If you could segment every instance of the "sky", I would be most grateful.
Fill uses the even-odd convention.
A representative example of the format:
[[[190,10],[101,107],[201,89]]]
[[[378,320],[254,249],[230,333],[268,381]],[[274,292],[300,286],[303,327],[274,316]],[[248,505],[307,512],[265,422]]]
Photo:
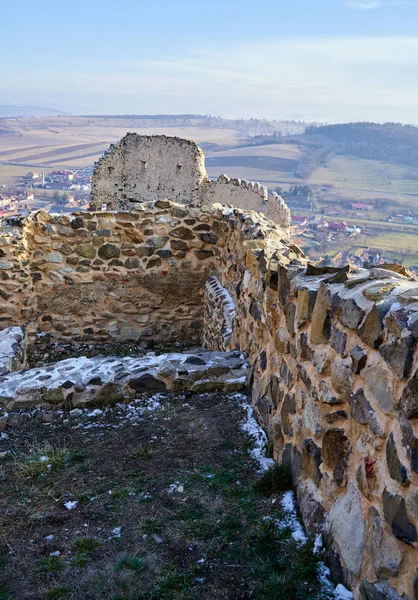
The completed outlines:
[[[380,122],[393,121],[418,124],[418,0],[213,0],[209,2],[182,0],[53,0],[3,2],[0,11],[2,30],[0,38],[0,104],[13,104],[54,108],[76,114],[123,114],[190,113],[218,115],[227,118],[291,119],[328,122],[367,120]]]

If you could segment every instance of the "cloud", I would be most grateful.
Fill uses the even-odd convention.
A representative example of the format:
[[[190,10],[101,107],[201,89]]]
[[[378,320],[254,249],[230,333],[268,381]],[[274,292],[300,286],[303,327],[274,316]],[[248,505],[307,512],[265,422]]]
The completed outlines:
[[[2,75],[2,100],[23,103],[30,95],[32,103],[55,105],[72,112],[133,113],[196,113],[217,114],[227,117],[290,118],[294,115],[303,115],[304,119],[321,121],[366,120],[416,122],[416,107],[418,103],[418,37],[361,37],[283,38],[278,40],[240,43],[228,41],[199,47],[157,59],[71,62],[50,71],[29,69]]]
[[[373,10],[378,8],[387,7],[391,7],[403,5],[412,5],[417,3],[413,0],[376,0],[372,1],[356,0],[347,0],[346,4],[349,8],[357,10]]]

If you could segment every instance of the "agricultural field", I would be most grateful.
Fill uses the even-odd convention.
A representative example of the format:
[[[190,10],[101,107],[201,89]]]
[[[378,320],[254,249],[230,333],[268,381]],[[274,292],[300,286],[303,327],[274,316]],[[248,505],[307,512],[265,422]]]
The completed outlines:
[[[337,187],[353,190],[370,191],[394,194],[418,194],[418,171],[402,166],[371,160],[345,156],[338,156],[331,159],[326,167],[319,167],[308,181],[309,184],[315,185],[332,184]]]
[[[233,145],[238,143],[241,133],[235,129],[226,127],[222,128],[187,125],[188,126],[166,124],[162,121],[130,118],[82,117],[42,117],[40,118],[21,118],[2,120],[0,130],[0,185],[5,184],[13,185],[19,182],[17,178],[32,170],[69,168],[90,166],[99,159],[111,143],[115,143],[128,132],[134,132],[146,134],[163,134],[193,139],[200,143],[204,142],[217,145]]]
[[[254,146],[238,147],[228,150],[212,152],[207,152],[206,165],[208,173],[211,177],[217,177],[222,171],[233,178],[243,178],[252,181],[258,181],[271,187],[281,184],[293,184],[298,182],[293,174],[303,153],[302,149],[295,144],[268,144],[260,146]]]

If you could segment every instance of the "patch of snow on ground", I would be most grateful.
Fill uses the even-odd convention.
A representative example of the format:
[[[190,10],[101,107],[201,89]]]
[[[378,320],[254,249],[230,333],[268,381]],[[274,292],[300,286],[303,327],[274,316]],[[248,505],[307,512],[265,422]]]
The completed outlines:
[[[254,447],[250,452],[250,456],[258,463],[258,467],[257,471],[261,473],[266,471],[273,466],[275,463],[273,459],[266,456],[267,437],[264,431],[257,422],[253,408],[246,401],[246,397],[242,395],[238,395],[245,400],[242,404],[243,409],[246,411],[246,418],[241,425],[241,429],[247,433],[254,440]]]
[[[295,501],[294,495],[292,491],[288,491],[283,496],[281,500],[281,505],[286,514],[284,518],[276,523],[280,528],[289,527],[291,530],[293,539],[305,545],[307,538],[297,516]]]

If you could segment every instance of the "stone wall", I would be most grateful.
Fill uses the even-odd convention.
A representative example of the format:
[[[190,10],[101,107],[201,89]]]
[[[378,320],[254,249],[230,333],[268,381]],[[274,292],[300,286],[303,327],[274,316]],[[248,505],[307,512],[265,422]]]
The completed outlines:
[[[12,232],[0,231],[0,328],[3,329],[24,322],[32,315],[32,307],[35,301],[34,287],[28,266],[29,258],[25,250],[24,243],[19,235],[16,231]]]
[[[128,134],[117,144],[111,146],[96,166],[92,180],[92,190],[91,207],[95,210],[104,205],[110,210],[133,210],[142,202],[168,198],[179,203],[191,205],[199,205],[219,203],[262,213],[288,229],[290,223],[290,212],[283,199],[274,192],[270,193],[264,185],[239,179],[232,179],[222,174],[217,181],[210,181],[205,170],[204,153],[194,142],[174,137],[158,136],[144,136],[136,134]]]
[[[53,339],[91,342],[122,341],[148,339],[166,342],[176,340],[199,341],[202,330],[202,298],[207,278],[214,270],[214,258],[221,253],[221,225],[213,207],[187,208],[164,201],[143,205],[140,211],[131,213],[117,212],[80,213],[69,216],[50,215],[41,211],[26,219],[21,234],[18,266],[23,261],[31,275],[29,279],[33,286],[19,287],[13,298],[15,312],[10,311],[5,325],[28,323],[28,335],[45,332],[51,333]],[[20,271],[14,271],[11,263],[2,273],[6,273],[8,278],[0,281],[0,294],[6,294],[11,282],[19,277]],[[30,316],[27,309],[29,298],[31,302]]]
[[[273,444],[275,459],[291,466],[302,516],[309,534],[326,533],[330,542],[329,561],[336,579],[354,589],[356,598],[407,598],[416,600],[418,576],[418,352],[416,348],[418,333],[418,282],[411,274],[395,265],[369,269],[319,268],[308,263],[298,248],[257,226],[252,215],[242,223],[243,215],[236,211],[229,218],[230,235],[221,261],[217,263],[218,295],[205,293],[207,320],[212,314],[216,320],[204,326],[207,345],[217,347],[223,334],[218,305],[222,287],[228,292],[236,307],[230,348],[237,347],[246,352],[253,370],[251,381],[253,402]]]
[[[250,210],[262,213],[267,217],[271,219],[285,228],[290,227],[290,211],[283,199],[276,192],[268,192],[267,187],[256,182],[250,182],[244,179],[231,179],[226,175],[222,174],[216,181],[209,182],[211,183],[205,187],[204,194],[204,198],[205,202],[227,204],[245,210]]]
[[[167,198],[186,204],[197,204],[200,200],[200,184],[207,179],[203,151],[193,142],[174,137],[158,136],[142,136],[135,134],[128,134],[116,145],[112,145],[109,150],[97,164],[92,181],[92,204],[100,208],[102,203],[107,204],[107,208],[112,210],[131,209],[134,203]]]

